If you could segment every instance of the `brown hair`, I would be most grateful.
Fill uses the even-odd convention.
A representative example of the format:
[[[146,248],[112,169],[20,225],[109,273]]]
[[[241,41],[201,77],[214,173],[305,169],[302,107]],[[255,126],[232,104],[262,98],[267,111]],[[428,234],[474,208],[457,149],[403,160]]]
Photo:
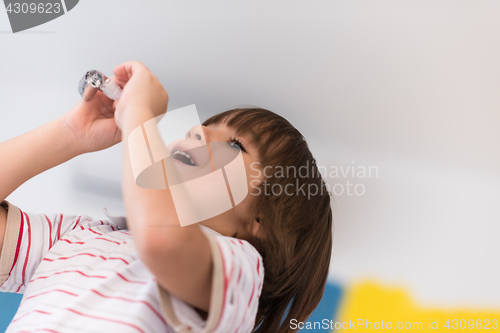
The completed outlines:
[[[260,108],[244,108],[225,111],[206,120],[202,125],[218,124],[222,122],[236,131],[236,135],[251,137],[250,143],[257,147],[261,168],[268,167],[264,181],[257,188],[261,190],[253,202],[251,216],[260,216],[259,225],[265,235],[265,240],[251,236],[247,240],[256,247],[263,258],[265,273],[263,289],[259,301],[259,305],[255,328],[255,333],[284,333],[293,331],[290,327],[290,320],[305,321],[321,300],[328,275],[332,246],[332,211],[330,205],[330,195],[316,165],[315,161],[302,134],[284,118],[268,110]],[[291,183],[302,191],[289,195],[283,191],[276,194],[269,189],[279,188],[283,189]],[[286,174],[291,169],[300,170],[300,166],[309,170],[307,177]],[[309,190],[315,188],[316,195],[310,196]],[[286,173],[278,174],[280,169]]]

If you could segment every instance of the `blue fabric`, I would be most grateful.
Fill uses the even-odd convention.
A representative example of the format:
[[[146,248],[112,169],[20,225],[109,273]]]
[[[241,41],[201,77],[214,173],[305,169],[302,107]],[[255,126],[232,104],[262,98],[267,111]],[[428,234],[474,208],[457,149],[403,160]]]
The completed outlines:
[[[328,282],[325,288],[323,296],[318,306],[315,310],[310,316],[306,322],[310,322],[312,327],[314,327],[314,322],[322,323],[323,319],[334,320],[338,311],[342,295],[342,289],[339,285],[329,282]],[[316,329],[307,329],[299,330],[299,332],[306,333],[323,333],[330,332],[330,329],[324,329],[318,328]]]
[[[0,332],[5,332],[6,329],[17,311],[17,310],[22,298],[22,294],[9,293],[5,293],[1,292],[0,295]]]

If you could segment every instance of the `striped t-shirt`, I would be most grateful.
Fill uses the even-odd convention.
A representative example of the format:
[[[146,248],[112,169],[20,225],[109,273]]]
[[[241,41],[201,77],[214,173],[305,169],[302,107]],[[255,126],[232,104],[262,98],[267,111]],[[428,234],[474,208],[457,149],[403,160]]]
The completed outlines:
[[[264,275],[262,258],[255,248],[246,241],[224,236],[209,228],[199,225],[209,241],[213,260],[212,290],[208,317],[204,320],[195,309],[159,286],[154,276],[140,259],[133,238],[127,229],[125,217],[112,216],[105,212],[110,220],[95,220],[85,215],[81,216],[62,214],[37,214],[24,212],[6,200],[0,204],[7,209],[7,224],[0,262],[0,291],[24,294],[19,308],[6,332],[213,332],[251,332],[254,326]]]

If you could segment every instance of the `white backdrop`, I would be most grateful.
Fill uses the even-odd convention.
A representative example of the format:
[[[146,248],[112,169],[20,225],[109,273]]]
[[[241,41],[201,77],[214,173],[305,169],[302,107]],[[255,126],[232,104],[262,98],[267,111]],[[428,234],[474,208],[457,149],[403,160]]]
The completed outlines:
[[[111,76],[113,66],[128,60],[141,60],[159,77],[171,97],[169,110],[195,103],[202,119],[238,104],[253,104],[273,110],[290,120],[307,138],[320,166],[377,166],[378,177],[362,179],[326,179],[330,184],[350,182],[363,184],[365,192],[362,196],[337,195],[334,207],[335,232],[331,279],[346,285],[366,276],[408,287],[421,303],[451,305],[488,305],[500,308],[500,243],[497,238],[500,231],[500,159],[499,155],[500,93],[500,3],[496,1],[400,1],[396,0],[364,1],[178,1],[82,0],[73,10],[58,19],[22,33],[11,34],[6,12],[0,8],[0,141],[10,139],[65,113],[78,101],[77,82],[88,69],[98,69]],[[23,185],[7,199],[29,212],[60,212],[104,218],[103,205],[113,214],[124,214],[120,193],[121,145],[108,150],[80,156],[33,179]]]

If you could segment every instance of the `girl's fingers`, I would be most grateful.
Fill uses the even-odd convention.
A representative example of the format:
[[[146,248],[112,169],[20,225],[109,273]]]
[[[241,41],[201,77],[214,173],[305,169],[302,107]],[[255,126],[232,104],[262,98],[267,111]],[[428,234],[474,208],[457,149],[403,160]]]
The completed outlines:
[[[123,86],[127,83],[131,76],[131,72],[128,71],[126,64],[128,63],[123,63],[114,67],[113,72],[115,76],[115,82],[123,88]]]
[[[127,82],[128,82],[129,78],[128,73],[121,68],[120,69],[116,69],[116,66],[115,69],[113,71],[115,75],[114,78],[115,83],[117,83],[122,89]]]
[[[130,61],[121,64],[114,67],[113,72],[115,75],[117,85],[118,83],[123,89],[123,87],[128,81],[132,76],[135,73],[146,67],[141,63],[137,61]]]

